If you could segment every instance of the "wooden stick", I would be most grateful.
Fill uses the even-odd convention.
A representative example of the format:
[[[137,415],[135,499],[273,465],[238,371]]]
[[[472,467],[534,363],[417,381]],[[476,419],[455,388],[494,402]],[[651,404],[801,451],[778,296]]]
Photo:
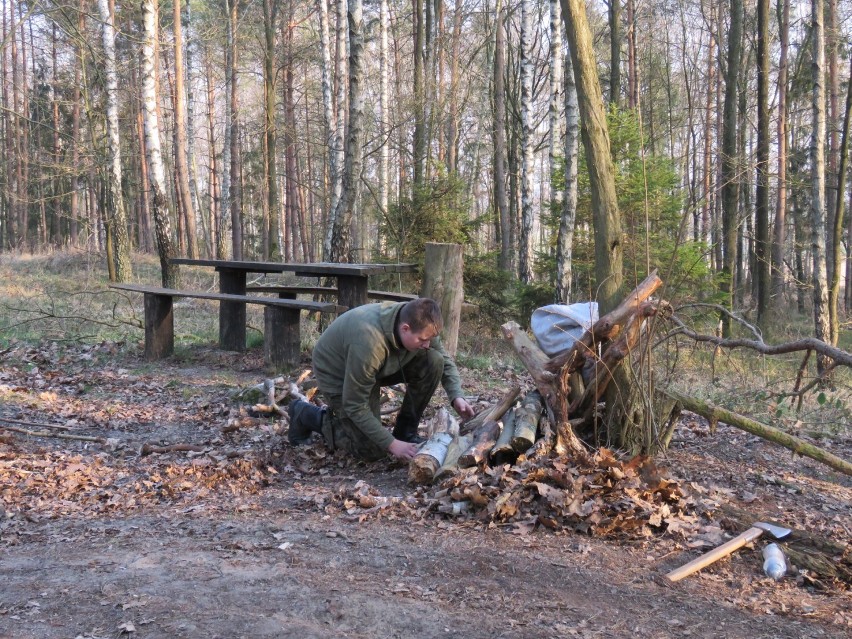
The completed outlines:
[[[100,437],[77,435],[66,433],[60,433],[49,431],[33,431],[21,428],[10,426],[4,426],[0,425],[0,428],[8,431],[15,432],[34,437],[46,437],[63,439],[95,442],[105,444],[107,439]]]
[[[473,442],[463,454],[459,457],[458,464],[460,468],[465,468],[477,465],[485,460],[496,442],[499,432],[499,426],[498,422],[492,420],[485,423],[473,434]]]
[[[515,385],[504,395],[498,403],[488,408],[483,409],[479,414],[460,425],[460,434],[466,434],[472,432],[487,421],[499,421],[514,403],[521,391],[520,386]]]
[[[64,425],[57,425],[40,423],[23,421],[4,418],[0,417],[0,422],[11,424],[17,424],[15,425],[34,427],[49,428],[61,430],[73,430],[69,427]]]
[[[657,391],[678,402],[686,409],[702,416],[712,421],[720,421],[787,448],[798,454],[809,457],[847,475],[852,475],[852,463],[776,428],[758,422],[701,400],[683,395],[675,391],[666,389]]]
[[[545,370],[545,365],[549,360],[542,350],[531,341],[529,337],[520,327],[517,323],[512,321],[501,326],[505,338],[512,343],[517,353],[532,377],[538,391],[545,400],[549,410],[558,412],[560,403],[558,400],[557,385],[558,378],[551,372]]]
[[[140,455],[145,456],[153,453],[162,454],[174,452],[203,452],[207,449],[205,447],[187,444],[178,444],[163,446],[156,446],[148,443],[144,443],[140,451]]]

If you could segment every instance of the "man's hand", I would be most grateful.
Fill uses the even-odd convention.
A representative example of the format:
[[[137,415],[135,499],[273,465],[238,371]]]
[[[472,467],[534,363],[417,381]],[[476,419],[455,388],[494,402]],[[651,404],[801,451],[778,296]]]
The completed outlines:
[[[412,459],[416,454],[419,447],[415,444],[406,442],[396,439],[394,439],[389,448],[388,451],[391,455],[399,459],[406,460]]]
[[[453,408],[455,409],[459,416],[465,420],[470,419],[475,416],[475,411],[464,398],[458,396],[452,403]]]

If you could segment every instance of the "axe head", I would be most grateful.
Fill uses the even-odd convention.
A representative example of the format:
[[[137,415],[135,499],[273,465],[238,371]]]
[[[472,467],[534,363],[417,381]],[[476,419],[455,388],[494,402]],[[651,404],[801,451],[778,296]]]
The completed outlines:
[[[776,539],[783,539],[790,535],[792,531],[791,529],[781,527],[773,524],[762,522],[757,522],[752,524],[752,526],[758,528],[771,535]]]

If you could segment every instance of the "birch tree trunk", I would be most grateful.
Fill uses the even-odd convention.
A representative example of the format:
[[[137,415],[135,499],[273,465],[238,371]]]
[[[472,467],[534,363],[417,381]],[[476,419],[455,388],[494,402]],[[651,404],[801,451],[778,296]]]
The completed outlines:
[[[204,223],[205,215],[199,204],[195,143],[195,94],[192,80],[193,60],[193,43],[191,39],[191,2],[187,0],[185,4],[185,12],[182,16],[183,32],[185,36],[185,57],[186,99],[187,103],[186,116],[186,123],[187,145],[186,151],[191,208],[202,222],[202,231],[206,248],[205,252],[209,255],[211,240],[209,229]]]
[[[557,263],[556,294],[557,302],[570,303],[572,296],[572,254],[578,191],[578,156],[580,132],[578,101],[571,54],[566,52],[564,59],[565,99],[565,120],[566,124],[565,145],[565,194],[561,214],[560,225],[557,240]]]
[[[106,79],[106,115],[109,162],[107,176],[110,202],[112,206],[112,214],[108,215],[110,230],[114,238],[114,250],[115,282],[127,282],[132,274],[127,218],[122,191],[122,173],[118,113],[118,84],[115,51],[115,39],[114,16],[110,11],[109,0],[98,0],[98,7],[102,24],[102,36],[104,51],[104,72]]]
[[[340,203],[343,192],[343,184],[346,158],[345,141],[347,81],[347,27],[348,17],[347,0],[336,0],[336,15],[337,21],[336,38],[336,112],[334,134],[329,133],[333,158],[330,162],[331,199],[323,249],[324,261],[333,261],[332,256],[335,251],[333,244],[335,230],[339,224],[337,216],[341,210]]]
[[[521,219],[519,257],[519,275],[522,282],[527,284],[533,281],[534,238],[533,231],[534,221],[533,198],[533,121],[532,108],[533,94],[533,67],[532,52],[533,28],[532,23],[533,13],[532,0],[521,0],[521,117],[521,201]]]
[[[363,42],[362,31],[363,27],[362,0],[350,0],[348,12],[349,36],[349,127],[346,145],[342,193],[335,216],[335,225],[332,230],[332,248],[330,262],[348,262],[350,251],[350,226],[360,189],[360,181],[362,166],[361,148],[362,142],[363,97],[361,91],[362,56]]]
[[[239,0],[230,0],[229,27],[229,46],[231,50],[230,82],[229,103],[231,134],[227,140],[230,144],[230,192],[229,196],[232,248],[233,260],[243,260],[243,230],[241,172],[239,110],[237,74],[238,46],[237,37]]]
[[[155,230],[162,274],[162,285],[167,288],[178,288],[179,268],[169,262],[175,255],[170,220],[170,212],[165,190],[166,183],[162,157],[157,109],[157,85],[156,48],[158,40],[158,13],[157,0],[142,0],[143,32],[142,59],[143,64],[142,85],[145,136],[151,193],[151,202],[155,224]]]
[[[810,148],[810,157],[812,169],[812,187],[810,213],[811,223],[811,243],[813,266],[812,276],[815,330],[815,337],[830,344],[830,335],[825,243],[825,209],[826,205],[825,192],[825,149],[826,127],[825,100],[825,46],[824,13],[822,0],[812,0],[812,34],[813,44],[812,73],[812,132]],[[830,364],[827,358],[817,355],[817,370],[819,375],[823,374]]]
[[[550,28],[549,85],[550,91],[549,114],[549,160],[550,190],[549,205],[552,213],[561,212],[564,192],[564,181],[560,183],[559,177],[562,173],[560,164],[563,156],[562,139],[563,134],[561,112],[563,100],[562,92],[564,91],[563,78],[561,9],[558,0],[550,0]]]
[[[503,0],[498,0],[495,15],[495,49],[494,53],[493,94],[494,111],[493,118],[493,132],[494,158],[493,164],[494,182],[494,198],[498,213],[500,236],[500,251],[499,268],[504,271],[513,271],[512,247],[510,242],[511,236],[511,224],[508,197],[506,190],[506,150],[505,127],[506,120],[505,103],[506,98],[504,85],[505,65],[504,39],[505,35]]]
[[[388,15],[388,0],[380,0],[380,111],[379,134],[381,145],[379,151],[379,205],[381,214],[386,215],[388,206],[389,156],[389,148],[388,144],[390,119],[389,104],[388,28],[389,24]]]

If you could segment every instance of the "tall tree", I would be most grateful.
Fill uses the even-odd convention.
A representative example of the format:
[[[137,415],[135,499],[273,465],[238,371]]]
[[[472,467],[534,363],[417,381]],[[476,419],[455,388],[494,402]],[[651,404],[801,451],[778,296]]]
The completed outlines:
[[[388,204],[389,174],[389,147],[388,140],[390,129],[389,95],[388,32],[389,23],[388,10],[388,0],[380,0],[380,96],[379,105],[380,111],[379,134],[380,139],[379,160],[379,208],[382,215],[387,214]]]
[[[565,121],[566,125],[565,140],[565,191],[557,240],[557,262],[556,295],[557,302],[568,303],[572,300],[572,287],[573,271],[572,260],[578,189],[578,156],[580,132],[578,101],[572,61],[570,51],[564,55],[565,107]]]
[[[842,264],[839,248],[842,242],[842,233],[844,221],[844,199],[849,150],[850,117],[852,117],[852,67],[850,67],[850,75],[847,87],[847,91],[839,154],[839,160],[837,180],[838,192],[835,199],[836,207],[833,223],[832,235],[836,249],[832,257],[834,262],[829,292],[830,338],[832,346],[837,346],[840,331],[839,310],[840,275]]]
[[[124,282],[130,279],[132,272],[127,218],[122,191],[122,172],[118,112],[118,83],[115,50],[115,22],[108,0],[98,0],[98,7],[102,24],[102,36],[104,51],[104,72],[106,79],[106,106],[109,163],[107,174],[108,189],[111,203],[109,231],[114,239],[114,251],[115,281]]]
[[[265,117],[264,138],[264,169],[267,201],[266,214],[265,243],[266,250],[264,257],[276,261],[282,256],[280,243],[281,231],[278,191],[277,166],[276,162],[277,152],[276,100],[275,81],[276,77],[275,58],[275,33],[279,3],[272,0],[263,0],[265,46],[264,51],[264,113]],[[323,5],[325,0],[319,0]]]
[[[502,0],[497,0],[495,15],[495,40],[492,87],[493,91],[493,118],[492,132],[494,157],[493,164],[494,200],[497,211],[500,245],[499,268],[504,271],[512,271],[513,267],[510,225],[511,225],[508,198],[506,190],[506,143],[505,134],[506,112],[506,97],[504,84],[505,72],[505,15]]]
[[[621,18],[621,0],[609,0],[608,5],[608,17],[610,32],[610,75],[609,98],[610,103],[618,105],[620,101],[621,73],[621,53],[623,41]]]
[[[350,227],[360,189],[362,164],[363,110],[363,96],[361,91],[363,38],[363,13],[361,0],[349,0],[348,16],[349,32],[349,126],[346,145],[344,169],[343,190],[334,219],[333,236],[331,258],[331,262],[348,262],[350,251]]]
[[[414,166],[413,187],[415,192],[422,187],[425,179],[426,166],[427,144],[425,100],[425,79],[426,75],[425,60],[425,45],[426,32],[424,22],[423,0],[412,0],[413,14],[414,48],[413,95],[414,101],[414,114],[413,153]],[[426,0],[427,4],[431,0]]]
[[[564,87],[563,78],[561,9],[558,0],[550,0],[550,36],[549,77],[550,98],[549,105],[549,163],[550,209],[554,212],[561,212],[564,193],[564,179],[561,165],[563,156],[562,139],[563,134],[561,112],[562,108]]]
[[[755,242],[756,270],[755,275],[757,293],[757,321],[762,328],[766,329],[766,315],[769,309],[770,299],[770,244],[769,221],[769,122],[770,118],[769,109],[769,0],[758,0],[757,15],[757,145],[756,153],[757,167],[756,201],[755,206],[755,225],[756,233]]]
[[[533,161],[534,146],[533,83],[534,64],[533,59],[533,13],[532,0],[521,0],[521,174],[521,217],[519,259],[519,276],[522,282],[529,283],[533,281],[534,238],[533,179],[534,166]]]
[[[784,306],[784,251],[786,235],[787,182],[786,178],[787,164],[787,86],[789,35],[789,20],[790,0],[778,0],[779,41],[780,45],[777,84],[778,82],[778,113],[776,134],[778,147],[777,154],[777,189],[776,208],[773,228],[772,261],[772,279],[771,286],[775,308],[780,311]]]
[[[826,225],[825,172],[825,139],[826,135],[825,92],[825,36],[823,0],[812,0],[811,6],[812,52],[812,130],[810,148],[810,156],[812,171],[812,186],[810,212],[812,261],[813,307],[816,337],[825,342],[830,343],[830,326],[829,322],[825,240]],[[828,370],[829,362],[826,357],[817,355],[817,374],[822,375]]]
[[[173,0],[174,58],[175,75],[174,92],[174,153],[175,159],[174,166],[177,197],[186,222],[186,244],[189,257],[197,259],[199,255],[196,216],[190,189],[188,158],[187,121],[185,102],[186,94],[184,75],[184,50],[182,32],[182,23],[181,0]]]
[[[158,252],[161,266],[162,283],[165,288],[178,288],[179,272],[178,267],[169,261],[175,256],[174,243],[171,230],[169,204],[166,195],[166,184],[160,140],[159,124],[157,110],[157,80],[156,49],[158,41],[158,11],[157,0],[143,0],[142,5],[143,31],[142,56],[142,95],[144,106],[144,124],[151,195],[151,202],[154,218]]]
[[[737,92],[740,62],[741,58],[743,9],[742,0],[731,0],[731,21],[728,36],[728,43],[723,114],[721,188],[722,208],[722,233],[724,246],[722,272],[720,288],[724,296],[724,303],[729,309],[733,308],[734,301],[733,297],[737,246],[738,191],[737,168]],[[722,332],[725,337],[730,336],[731,320],[727,314],[722,314]]]

